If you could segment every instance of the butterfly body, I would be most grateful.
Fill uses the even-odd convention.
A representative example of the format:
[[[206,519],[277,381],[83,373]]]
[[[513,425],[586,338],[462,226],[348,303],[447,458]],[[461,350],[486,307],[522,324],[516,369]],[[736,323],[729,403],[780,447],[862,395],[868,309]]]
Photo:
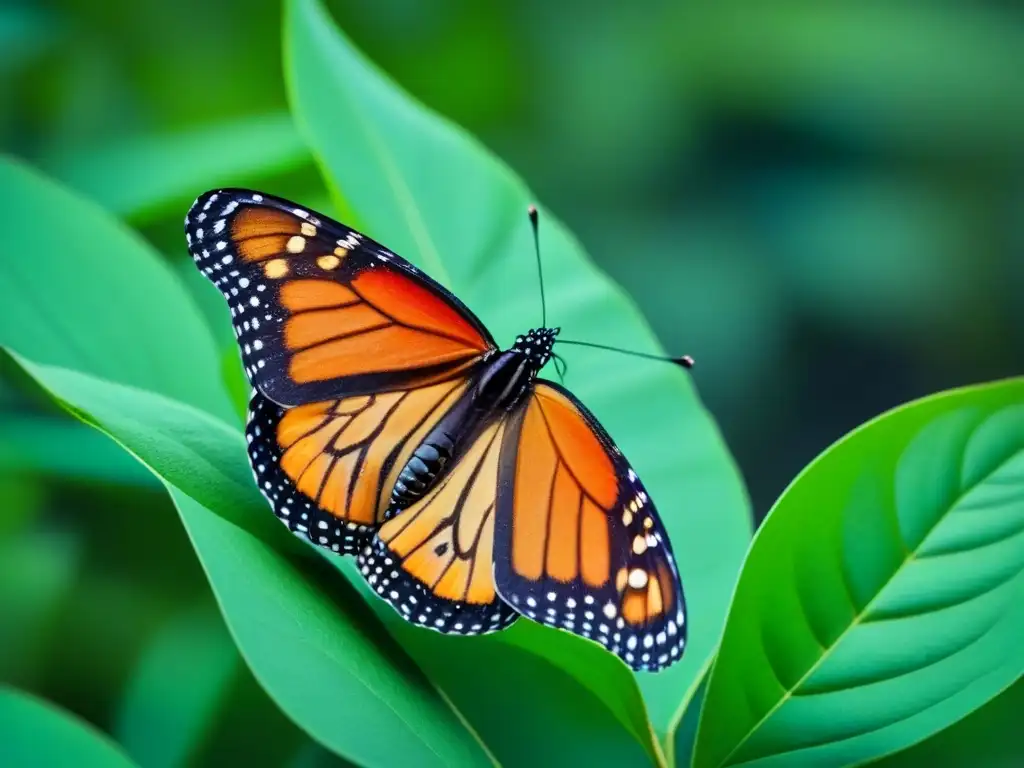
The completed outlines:
[[[458,460],[461,451],[472,444],[484,426],[517,406],[530,392],[537,375],[550,358],[553,341],[559,332],[558,328],[537,328],[518,338],[512,348],[489,356],[482,360],[473,386],[462,399],[431,431],[417,448],[399,474],[391,493],[391,505],[385,516],[392,516],[425,494],[440,477],[446,467]]]
[[[254,390],[245,434],[256,483],[273,510],[291,531],[332,552],[354,555],[369,587],[408,621],[447,634],[477,634],[502,630],[521,615],[599,642],[635,669],[659,669],[680,658],[685,642],[685,606],[670,542],[644,486],[600,423],[567,389],[538,376],[551,357],[559,328],[534,328],[502,351],[478,318],[448,290],[381,244],[329,218],[282,199],[247,190],[228,189],[202,194],[186,216],[185,229],[193,260],[227,300],[246,372]]]

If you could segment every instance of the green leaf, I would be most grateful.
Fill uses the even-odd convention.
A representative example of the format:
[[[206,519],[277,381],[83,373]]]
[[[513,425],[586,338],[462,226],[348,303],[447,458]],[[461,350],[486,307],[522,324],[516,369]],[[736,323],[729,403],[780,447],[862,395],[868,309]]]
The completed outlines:
[[[612,765],[617,767],[663,765],[663,759],[650,753],[643,736],[621,726],[618,715],[575,677],[531,650],[511,645],[497,637],[475,638],[450,638],[410,626],[397,616],[388,624],[402,644],[436,684],[453,701],[501,765],[518,766],[539,762],[552,765]],[[645,713],[638,693],[635,715],[642,719]],[[609,655],[602,649],[593,648],[595,654]]]
[[[664,760],[649,718],[647,707],[641,691],[623,672],[623,662],[595,643],[581,642],[574,636],[564,632],[551,632],[546,628],[524,619],[492,640],[496,645],[510,645],[511,656],[517,656],[519,649],[542,656],[547,662],[576,680],[600,700],[634,738],[644,746],[653,762],[660,765]],[[536,697],[538,688],[547,695],[546,677],[549,673],[530,679],[531,695]],[[586,762],[581,758],[570,762]]]
[[[571,662],[575,668],[589,668],[597,687],[585,685],[578,674],[534,653],[530,634],[544,630],[534,623],[522,621],[503,633],[474,638],[450,637],[412,626],[373,593],[351,559],[330,559],[352,581],[390,631],[475,730],[499,764],[512,766],[529,764],[541,753],[552,765],[584,765],[604,763],[620,766],[664,764],[664,758],[653,740],[643,700],[636,687],[621,688],[621,662],[594,643],[579,644],[567,633],[556,633],[553,648],[573,655]],[[500,689],[501,697],[491,694]]]
[[[314,742],[306,742],[283,764],[284,768],[359,768],[325,750]]]
[[[287,4],[285,39],[287,80],[294,113],[347,218],[448,285],[481,316],[498,340],[507,342],[540,320],[539,293],[525,209],[531,195],[513,173],[462,131],[410,99],[350,45],[316,0],[290,0]],[[567,382],[605,424],[645,480],[667,524],[680,565],[690,608],[690,645],[684,660],[666,672],[637,679],[656,727],[661,732],[718,638],[732,584],[749,536],[748,504],[740,477],[711,418],[700,404],[685,374],[670,366],[644,363],[574,348],[564,353],[570,364]],[[555,218],[544,212],[541,227],[549,316],[567,338],[587,339],[655,352],[658,344],[634,304],[589,262],[579,245]],[[631,700],[635,684],[623,664],[598,672],[575,665],[563,667],[599,696]],[[567,656],[554,646],[555,630],[533,632],[524,643],[559,665]],[[586,654],[586,640],[567,639],[580,655]],[[612,704],[621,715],[629,707]]]
[[[676,714],[676,719],[670,731],[666,750],[670,765],[683,767],[691,765],[695,746],[700,716],[707,690],[711,661],[708,664],[697,679],[680,706]]]
[[[942,393],[896,409],[859,428],[823,453],[787,489],[759,530],[742,572],[708,688],[697,739],[694,766],[793,766],[860,763],[914,744],[972,712],[1015,680],[1024,669],[1024,477],[1024,378]]]
[[[918,768],[923,765],[932,768],[974,768],[979,765],[988,768],[1018,768],[1024,764],[1024,741],[1021,737],[1021,714],[1024,710],[1024,680],[1019,680],[983,707],[951,727],[909,749],[883,759],[873,764],[876,768]]]
[[[50,768],[128,768],[134,765],[115,744],[89,724],[45,701],[0,684],[0,764],[10,766],[46,766]]]
[[[485,765],[489,762],[476,742],[421,674],[386,637],[360,600],[332,571],[333,578],[310,579],[255,537],[244,535],[232,524],[172,487],[171,493],[241,653],[260,682],[285,713],[312,736],[339,755],[363,765],[384,766],[400,763],[422,765]]]
[[[154,393],[108,382],[76,371],[34,363],[12,352],[11,357],[51,394],[67,405],[73,413],[105,432],[161,478],[267,540],[278,543],[292,552],[304,551],[290,536],[280,536],[281,527],[266,511],[266,505],[255,491],[242,434],[207,413]]]
[[[27,372],[67,407],[111,436],[165,481],[206,574],[237,647],[262,686],[293,721],[328,748],[362,765],[391,765],[397,756],[417,765],[472,765],[489,763],[474,738],[383,629],[346,581],[274,519],[253,485],[241,433],[201,411],[153,393],[96,379],[81,373],[33,363],[15,356]]]
[[[228,693],[229,686],[239,670],[240,662],[232,641],[218,615],[204,606],[174,616],[157,632],[139,659],[120,704],[112,730],[131,757],[148,768],[170,768],[188,764],[199,748]]]
[[[219,382],[217,354],[203,319],[175,275],[148,245],[94,204],[81,199],[20,163],[0,157],[0,188],[6,192],[0,212],[0,342],[37,362],[69,367],[115,381],[157,391],[224,417],[232,408]]]
[[[78,149],[50,159],[46,166],[55,176],[120,216],[143,222],[176,211],[181,217],[198,194],[216,186],[241,186],[254,184],[271,176],[306,165],[310,162],[309,153],[287,113],[244,117],[232,122],[194,129],[182,133],[124,138],[103,146]]]

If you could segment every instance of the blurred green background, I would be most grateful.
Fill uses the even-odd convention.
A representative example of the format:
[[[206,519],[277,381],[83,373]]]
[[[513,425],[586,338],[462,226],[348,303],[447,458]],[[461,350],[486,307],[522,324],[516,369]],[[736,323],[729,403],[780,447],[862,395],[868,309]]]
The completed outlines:
[[[841,434],[890,407],[939,389],[1021,373],[1024,363],[1024,9],[1017,4],[718,2],[576,3],[381,0],[328,3],[353,41],[415,96],[475,134],[507,161],[577,234],[595,260],[631,293],[668,350],[696,357],[695,380],[743,470],[758,519],[801,467]],[[215,764],[227,754],[259,764],[315,765],[335,762],[284,719],[245,670],[218,617],[202,573],[161,487],[101,436],[66,418],[8,365],[0,380],[0,678],[56,701],[113,734],[144,765]],[[212,184],[254,185],[317,207],[328,195],[287,114],[280,53],[280,6],[268,0],[145,2],[12,2],[0,7],[0,146],[96,200],[133,224],[175,264],[217,321],[221,311],[188,262],[181,226],[198,166]],[[182,736],[178,754],[167,751],[154,723]],[[227,363],[233,364],[231,330],[215,322]]]

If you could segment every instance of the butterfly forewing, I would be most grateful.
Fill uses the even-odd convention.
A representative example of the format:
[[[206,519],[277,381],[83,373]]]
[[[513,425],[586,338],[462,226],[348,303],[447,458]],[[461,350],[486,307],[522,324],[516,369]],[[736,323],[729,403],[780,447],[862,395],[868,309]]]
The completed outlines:
[[[594,417],[566,390],[550,382],[539,381],[533,395],[511,417],[501,453],[495,539],[495,573],[497,590],[515,609],[532,619],[598,641],[635,669],[660,669],[681,656],[685,641],[685,606],[676,565],[664,527],[640,480]]]
[[[403,259],[367,237],[328,218],[269,195],[242,190],[220,190],[200,196],[186,216],[186,234],[191,254],[199,269],[227,298],[247,375],[255,388],[280,405],[291,406],[339,397],[421,386],[462,376],[496,345],[483,325],[455,296]]]

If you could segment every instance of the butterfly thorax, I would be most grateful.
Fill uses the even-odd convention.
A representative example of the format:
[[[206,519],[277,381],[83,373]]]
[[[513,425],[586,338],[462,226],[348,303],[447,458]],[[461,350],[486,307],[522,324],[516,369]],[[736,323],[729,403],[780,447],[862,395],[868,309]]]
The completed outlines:
[[[480,363],[480,370],[467,393],[422,441],[401,471],[392,491],[391,504],[392,512],[400,510],[425,494],[443,475],[446,467],[451,466],[460,451],[472,443],[483,428],[503,413],[511,410],[528,396],[538,373],[551,357],[554,340],[560,328],[540,328],[518,337],[512,348],[492,355]]]
[[[560,328],[543,328],[531,329],[525,336],[518,336],[509,352],[516,353],[526,356],[534,370],[534,377],[551,358],[556,336],[560,333]]]
[[[560,328],[539,328],[517,337],[512,347],[508,350],[495,354],[485,362],[475,384],[472,405],[485,417],[513,409],[528,394],[538,373],[551,357],[554,340]]]

